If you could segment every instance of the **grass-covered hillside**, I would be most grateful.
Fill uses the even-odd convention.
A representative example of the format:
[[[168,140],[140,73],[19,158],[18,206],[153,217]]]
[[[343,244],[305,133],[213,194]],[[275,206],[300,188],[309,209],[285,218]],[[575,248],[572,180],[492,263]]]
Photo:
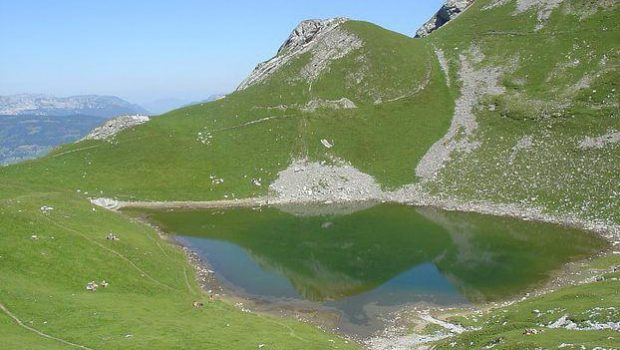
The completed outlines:
[[[220,301],[213,301],[197,284],[194,271],[180,248],[162,239],[149,227],[108,211],[94,208],[75,193],[47,188],[36,188],[3,182],[0,196],[0,349],[197,349],[255,349],[262,344],[269,349],[345,349],[353,346],[308,325],[246,312]],[[94,280],[100,287],[95,291],[87,291],[86,284]],[[110,233],[120,240],[106,240]],[[194,302],[203,303],[203,307],[195,307]],[[105,289],[102,281],[110,283]]]
[[[306,72],[323,52],[329,41],[295,57],[264,80],[218,101],[177,110],[116,136],[112,142],[92,141],[61,147],[45,159],[0,170],[0,177],[51,184],[96,196],[146,200],[204,200],[251,197],[266,194],[270,183],[295,159],[344,160],[390,189],[425,179],[426,188],[438,194],[465,199],[522,204],[596,221],[620,223],[619,176],[620,136],[618,69],[620,42],[617,3],[603,0],[529,1],[476,1],[468,11],[426,39],[412,39],[363,22],[348,21],[339,27],[359,43],[346,55],[329,62],[326,68],[313,75]],[[312,101],[334,101],[348,98],[357,109],[307,108]],[[434,153],[415,171],[424,155],[439,140],[444,152]],[[320,143],[326,139],[334,146],[330,150]],[[261,179],[259,187],[252,179]]]
[[[151,122],[118,135],[113,142],[91,141],[61,147],[43,160],[0,170],[2,178],[19,178],[32,183],[46,183],[84,192],[90,195],[148,200],[203,200],[246,197],[264,194],[278,172],[288,167],[292,159],[307,157],[318,160],[328,160],[334,157],[349,161],[361,170],[374,176],[384,185],[394,187],[415,181],[414,166],[431,145],[446,132],[452,115],[453,97],[446,84],[430,45],[364,22],[347,22],[342,26],[363,41],[363,46],[331,64],[326,72],[311,83],[295,78],[311,58],[312,51],[300,56],[278,71],[268,80],[216,102],[188,107],[154,118]],[[310,100],[336,100],[347,98],[356,104],[357,109],[340,109],[322,108],[310,113],[305,107]],[[321,143],[321,139],[328,139],[336,146],[328,151]],[[261,178],[262,187],[255,186],[251,180]]]
[[[607,224],[620,224],[620,5],[614,0],[478,0],[465,13],[424,39],[413,39],[364,22],[346,21],[336,33],[357,46],[345,55],[328,61],[330,40],[294,57],[266,79],[214,102],[187,107],[162,115],[104,141],[91,140],[63,146],[41,159],[0,168],[0,349],[177,349],[198,348],[279,349],[346,349],[354,346],[308,325],[241,311],[220,301],[212,301],[198,288],[193,271],[181,249],[161,239],[153,229],[119,214],[92,207],[87,198],[96,197],[142,200],[210,200],[254,197],[268,194],[269,186],[296,158],[328,163],[344,161],[372,177],[387,190],[414,183],[437,196],[462,200],[518,204]],[[442,344],[445,348],[492,347],[496,349],[522,349],[556,347],[563,343],[617,347],[618,332],[555,329],[534,337],[523,338],[523,329],[558,320],[550,311],[559,308],[577,324],[586,326],[595,307],[610,308],[620,305],[617,273],[603,282],[572,287],[471,320],[459,320],[483,328]],[[618,321],[618,312],[606,311],[594,321]],[[84,288],[89,281],[110,282],[93,293]],[[602,268],[620,265],[619,254],[600,262]],[[353,103],[356,108],[334,108],[343,98]],[[118,241],[105,240],[110,231],[120,237]],[[541,319],[532,310],[546,311]],[[204,302],[204,307],[194,307],[194,301]]]
[[[555,212],[582,216],[586,219],[620,223],[620,7],[616,1],[477,1],[462,16],[429,37],[429,44],[443,52],[452,82],[458,83],[463,59],[473,63],[472,74],[495,74],[504,93],[493,96],[480,96],[475,112],[478,128],[463,137],[479,146],[469,153],[461,152],[433,179],[433,188],[438,192],[467,199],[477,199],[540,206]]]

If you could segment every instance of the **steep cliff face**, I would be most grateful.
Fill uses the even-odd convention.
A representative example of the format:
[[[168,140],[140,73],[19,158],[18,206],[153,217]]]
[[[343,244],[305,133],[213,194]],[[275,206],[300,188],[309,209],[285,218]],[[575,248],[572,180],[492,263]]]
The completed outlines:
[[[432,18],[428,21],[420,28],[416,31],[416,37],[424,37],[441,27],[459,15],[469,7],[475,0],[447,0],[446,2]]]
[[[331,18],[333,19],[321,20],[304,20],[295,28],[287,39],[278,50],[277,55],[280,55],[290,53],[303,49],[303,47],[309,44],[312,40],[337,27],[342,23],[343,23],[348,19],[344,18]]]
[[[343,18],[334,18],[325,20],[307,20],[300,23],[294,30],[278,51],[275,57],[258,65],[254,70],[238,87],[237,91],[245,90],[249,87],[262,82],[269,78],[273,74],[292,60],[307,52],[312,51],[312,57],[307,66],[302,69],[300,75],[309,81],[314,80],[328,65],[332,61],[343,57],[350,52],[362,46],[362,41],[357,36],[339,27],[349,19]]]

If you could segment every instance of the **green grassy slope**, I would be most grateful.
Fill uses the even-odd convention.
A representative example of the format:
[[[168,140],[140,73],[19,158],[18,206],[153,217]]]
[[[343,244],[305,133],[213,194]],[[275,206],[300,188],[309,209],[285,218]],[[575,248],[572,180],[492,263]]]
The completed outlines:
[[[353,348],[338,339],[310,326],[286,320],[246,313],[219,301],[211,301],[200,290],[183,252],[179,248],[160,239],[152,229],[110,212],[93,209],[87,202],[75,195],[60,191],[25,192],[23,188],[3,183],[0,199],[0,214],[2,221],[0,232],[0,302],[27,326],[42,333],[93,349],[126,349],[130,348],[173,349],[201,348],[220,349],[232,348],[253,349],[264,343],[271,349],[306,349]],[[20,326],[5,313],[0,312],[0,331],[3,349],[68,349],[73,347],[54,339],[48,339]],[[90,280],[109,282],[109,287],[90,292],[84,288]],[[111,231],[120,237],[120,241],[109,241],[104,238]],[[45,205],[55,208],[46,215],[40,208]],[[205,302],[204,308],[194,308],[193,301]]]
[[[481,329],[464,333],[459,336],[440,342],[436,349],[477,349],[497,344],[492,348],[505,350],[536,349],[555,349],[566,343],[563,348],[586,349],[604,348],[609,349],[617,348],[619,342],[617,330],[586,330],[578,331],[563,329],[552,329],[545,327],[566,316],[580,327],[589,327],[588,320],[597,323],[620,322],[620,311],[617,306],[620,299],[620,290],[617,283],[608,279],[618,277],[617,273],[604,276],[609,280],[584,285],[565,288],[547,295],[522,302],[512,306],[496,310],[481,317],[458,317],[451,321]],[[535,329],[540,333],[533,335],[524,335],[525,329]],[[620,259],[615,259],[617,265]]]
[[[498,67],[502,70],[501,83],[507,90],[502,96],[483,98],[476,114],[479,126],[474,139],[481,142],[480,148],[469,154],[459,154],[443,171],[433,187],[436,192],[465,198],[524,204],[542,207],[556,213],[577,215],[587,219],[620,223],[620,143],[610,144],[599,149],[580,149],[579,144],[582,139],[620,131],[620,7],[617,3],[600,1],[566,0],[553,13],[540,31],[534,31],[538,21],[535,8],[515,16],[515,1],[491,9],[483,10],[492,1],[478,1],[463,15],[428,38],[430,44],[443,50],[451,65],[452,81],[457,81],[458,55],[471,56],[471,48],[475,47],[485,57],[476,68]],[[528,140],[529,145],[519,149],[519,140]]]
[[[534,10],[514,16],[515,2],[482,11],[490,1],[481,0],[456,20],[424,40],[414,40],[363,22],[348,22],[344,28],[362,38],[365,46],[336,62],[311,87],[305,82],[292,79],[310,58],[307,54],[280,70],[271,80],[213,103],[179,109],[118,135],[113,142],[89,141],[64,146],[42,159],[0,169],[0,302],[29,326],[44,333],[94,348],[184,348],[197,344],[214,348],[255,348],[263,342],[274,348],[327,348],[346,344],[329,342],[330,336],[304,325],[240,312],[219,302],[207,302],[204,309],[194,309],[192,301],[205,299],[194,283],[190,268],[179,250],[159,240],[153,231],[115,214],[93,209],[84,197],[101,196],[145,200],[203,200],[247,197],[265,194],[269,183],[297,157],[328,161],[332,155],[348,161],[389,188],[417,181],[413,170],[428,148],[446,132],[453,114],[455,98],[460,94],[458,75],[459,55],[471,56],[473,44],[485,57],[475,67],[503,66],[502,83],[508,93],[495,97],[483,97],[476,115],[480,126],[474,137],[482,145],[472,153],[455,156],[429,189],[447,196],[541,206],[552,212],[580,215],[585,218],[620,223],[620,143],[586,151],[578,147],[580,140],[620,129],[618,59],[620,54],[619,7],[603,10],[598,4],[614,5],[613,1],[565,0],[540,31],[533,31],[538,21]],[[560,291],[527,303],[535,307],[570,300],[569,312],[578,315],[589,304],[574,302],[583,294],[590,304],[602,298],[601,305],[619,305],[617,282],[609,281]],[[511,329],[488,323],[480,333],[462,335],[463,342],[470,336],[485,342],[496,334],[506,338],[505,348],[525,348],[570,336],[564,331],[547,331],[555,336],[529,338],[525,347],[518,335],[522,327],[536,325],[518,305],[505,309],[515,317]],[[68,348],[60,342],[36,335],[0,313],[0,336],[6,348]],[[312,98],[335,99],[349,97],[360,108],[351,110],[304,112],[301,107]],[[433,49],[442,49],[450,63],[449,88]],[[111,287],[87,293],[83,286],[92,279],[108,279]],[[588,336],[604,341],[608,333],[571,332],[571,339]],[[377,97],[385,101],[416,91],[420,84],[426,88],[409,97],[376,105]],[[122,236],[118,243],[103,239],[110,230]],[[333,140],[335,147],[328,150],[319,145],[322,138]],[[38,209],[45,204],[56,208],[47,217]],[[523,138],[529,139],[532,146],[514,149]],[[262,178],[262,187],[253,186],[251,179]],[[352,82],[364,71],[360,84]],[[226,180],[216,185],[210,177]],[[286,110],[270,108],[286,104]],[[204,144],[207,133],[214,137]]]
[[[517,203],[541,207],[552,213],[575,215],[582,218],[616,224],[620,223],[620,144],[609,144],[599,149],[581,149],[578,144],[586,137],[596,137],[612,131],[620,131],[619,89],[620,75],[620,6],[615,2],[568,0],[555,10],[540,31],[534,31],[538,21],[535,9],[514,16],[516,0],[490,10],[482,10],[492,1],[478,1],[465,14],[427,39],[431,44],[443,50],[450,63],[452,81],[457,81],[459,55],[472,56],[471,48],[476,47],[485,57],[476,67],[504,67],[501,83],[508,90],[503,96],[483,98],[476,114],[479,127],[474,139],[482,142],[480,148],[469,154],[458,154],[430,187],[435,193],[472,200]],[[587,320],[603,323],[620,321],[617,306],[620,302],[617,273],[604,275],[605,281],[561,289],[547,295],[495,310],[481,318],[473,317],[455,320],[482,329],[440,342],[438,349],[467,348],[526,349],[567,347],[572,348],[617,348],[618,334],[612,331],[575,331],[542,327],[566,316],[581,327],[587,327]],[[620,257],[615,255],[587,264],[593,268],[607,269],[620,265]],[[521,149],[516,145],[525,138],[530,138],[531,145]],[[536,329],[543,332],[532,336],[522,335],[526,329]]]
[[[366,45],[355,54],[332,65],[330,73],[319,78],[310,94],[304,82],[292,82],[287,78],[308,59],[303,57],[278,73],[267,83],[230,96],[222,101],[177,110],[119,135],[113,142],[87,141],[61,147],[43,159],[0,169],[1,231],[0,302],[29,326],[51,336],[93,348],[250,348],[266,343],[271,349],[348,347],[340,341],[330,342],[331,336],[305,325],[240,312],[220,302],[208,302],[198,290],[190,268],[179,250],[158,239],[153,231],[113,213],[92,209],[85,196],[113,196],[144,199],[215,199],[252,196],[266,193],[267,187],[257,188],[250,179],[261,177],[266,185],[293,159],[306,156],[318,160],[328,157],[318,146],[321,138],[329,138],[342,145],[333,149],[333,155],[351,160],[389,185],[398,185],[415,180],[411,170],[433,141],[443,134],[449,123],[452,99],[437,66],[425,44],[366,23],[350,22],[346,28],[364,39]],[[0,318],[0,333],[7,348],[19,348],[26,344],[34,348],[67,348],[57,340],[45,338],[21,327],[5,315]],[[320,110],[314,113],[303,112],[300,107],[312,98],[335,99],[348,97],[360,107],[354,111]],[[432,95],[427,92],[377,107],[372,102],[377,96],[391,98],[415,89],[419,84],[427,84],[442,93]],[[368,71],[365,83],[378,89],[372,95],[355,85],[343,86],[343,76],[362,67]],[[110,282],[110,287],[91,294],[84,289],[87,281],[104,279]],[[104,239],[109,231],[117,233],[122,241],[111,242]],[[201,142],[200,132],[214,135],[209,145]],[[39,211],[44,204],[56,208],[47,216]],[[194,309],[193,300],[205,300],[205,309]],[[285,111],[267,108],[284,103],[291,107]],[[422,101],[435,106],[430,114],[422,107]],[[226,179],[224,183],[214,185],[210,177]],[[416,126],[415,130],[402,129],[403,123]],[[264,118],[273,118],[256,124],[246,124]],[[418,138],[416,130],[425,130]],[[35,233],[40,239],[30,240]]]
[[[19,178],[32,183],[50,183],[65,188],[86,192],[90,195],[149,200],[202,200],[247,197],[266,194],[268,185],[293,159],[305,157],[315,160],[329,159],[333,156],[349,161],[358,168],[374,176],[384,185],[393,187],[416,181],[413,169],[430,145],[446,131],[451,119],[453,99],[431,50],[425,43],[363,22],[346,22],[343,27],[364,40],[364,46],[332,64],[327,72],[314,82],[310,91],[309,82],[293,79],[309,59],[307,54],[290,63],[265,82],[216,102],[177,110],[118,135],[114,143],[91,141],[63,146],[42,160],[0,169],[0,178]],[[353,110],[337,110],[321,109],[313,113],[301,111],[303,106],[312,99],[335,100],[344,97],[351,99],[360,108]],[[375,105],[376,98],[387,100],[413,93],[420,85],[427,88],[418,93],[393,102]],[[319,143],[322,138],[332,140],[337,146],[328,151]],[[208,145],[201,142],[200,132],[213,135]],[[262,178],[263,187],[258,188],[252,184],[252,178]],[[223,184],[213,184],[209,176],[225,179]],[[285,111],[272,108],[281,105],[289,106]],[[361,78],[360,85],[351,80]],[[271,118],[254,124],[246,123]]]

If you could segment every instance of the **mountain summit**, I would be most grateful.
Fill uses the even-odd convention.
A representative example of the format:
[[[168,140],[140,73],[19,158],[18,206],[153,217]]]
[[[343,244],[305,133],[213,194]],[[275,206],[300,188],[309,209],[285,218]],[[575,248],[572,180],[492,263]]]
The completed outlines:
[[[236,91],[240,91],[265,80],[293,59],[317,47],[317,52],[309,63],[301,72],[304,77],[310,79],[316,78],[320,72],[327,66],[330,61],[340,58],[362,45],[360,40],[346,31],[340,30],[340,26],[349,20],[345,18],[333,18],[324,20],[305,20],[298,25],[279,49],[275,57],[258,65],[250,75],[240,85]]]
[[[427,36],[432,32],[438,29],[455,18],[467,9],[476,0],[447,0],[435,15],[417,30],[416,35],[418,38]]]

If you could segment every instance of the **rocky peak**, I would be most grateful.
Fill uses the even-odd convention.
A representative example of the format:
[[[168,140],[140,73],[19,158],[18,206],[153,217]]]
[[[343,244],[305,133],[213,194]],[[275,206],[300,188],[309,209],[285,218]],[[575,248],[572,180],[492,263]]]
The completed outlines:
[[[361,40],[352,34],[340,29],[340,25],[347,21],[347,18],[338,17],[324,20],[305,20],[298,25],[279,49],[275,57],[258,65],[254,70],[238,87],[237,91],[243,90],[251,86],[264,81],[283,66],[300,55],[316,48],[309,67],[305,67],[300,74],[303,78],[315,79],[330,62],[343,56],[362,45]]]
[[[107,121],[94,129],[86,136],[79,141],[90,140],[109,140],[121,131],[146,123],[151,119],[147,116],[139,115],[130,115],[126,116],[120,116]]]
[[[278,50],[278,55],[284,54],[302,49],[305,46],[311,42],[322,33],[326,32],[334,28],[348,20],[345,18],[331,18],[333,19],[320,20],[314,19],[302,21],[292,32],[288,38]]]
[[[424,37],[436,30],[455,18],[467,9],[475,0],[447,0],[444,4],[434,16],[416,31],[416,37]]]

